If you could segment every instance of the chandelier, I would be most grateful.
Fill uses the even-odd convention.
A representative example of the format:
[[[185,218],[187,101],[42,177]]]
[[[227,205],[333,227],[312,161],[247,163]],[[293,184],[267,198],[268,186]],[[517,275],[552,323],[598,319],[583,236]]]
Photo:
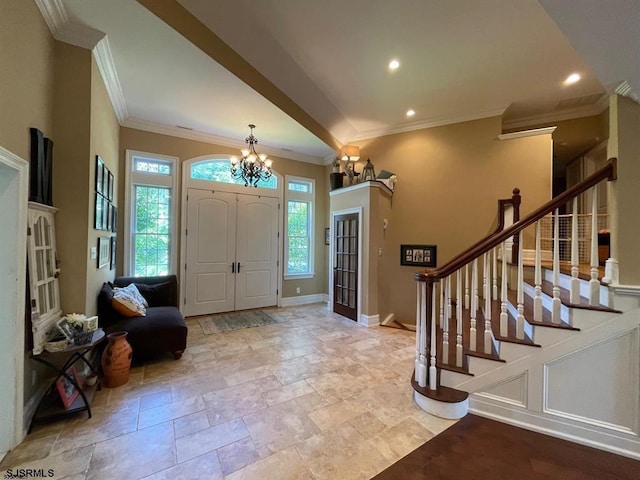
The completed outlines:
[[[249,124],[250,134],[245,140],[249,147],[241,150],[242,157],[238,159],[235,155],[230,158],[231,166],[231,173],[234,178],[238,178],[244,181],[245,186],[250,186],[257,187],[259,182],[268,180],[272,175],[272,161],[268,159],[266,154],[258,154],[255,149],[255,145],[258,143],[258,139],[253,135],[254,124]]]

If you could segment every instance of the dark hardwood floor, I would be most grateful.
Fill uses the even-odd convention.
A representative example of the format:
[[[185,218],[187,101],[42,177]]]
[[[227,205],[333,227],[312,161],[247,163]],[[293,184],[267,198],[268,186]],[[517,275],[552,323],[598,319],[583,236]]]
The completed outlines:
[[[640,480],[640,461],[580,445],[473,415],[468,415],[460,421],[376,476],[374,480],[435,480],[439,479],[454,480],[527,480],[531,479],[594,480]]]

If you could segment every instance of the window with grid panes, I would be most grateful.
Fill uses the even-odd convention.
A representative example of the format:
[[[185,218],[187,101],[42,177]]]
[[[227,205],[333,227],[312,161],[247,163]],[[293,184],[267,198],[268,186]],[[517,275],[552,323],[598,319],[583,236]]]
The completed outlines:
[[[308,278],[314,275],[313,253],[314,249],[314,232],[313,223],[314,215],[315,187],[313,179],[293,177],[286,177],[286,201],[287,209],[285,247],[285,263],[286,267],[285,278]]]

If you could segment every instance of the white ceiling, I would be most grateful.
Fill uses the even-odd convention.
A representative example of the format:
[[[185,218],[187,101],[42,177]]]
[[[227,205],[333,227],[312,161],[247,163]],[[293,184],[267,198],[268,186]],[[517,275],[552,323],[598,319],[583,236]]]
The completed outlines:
[[[386,0],[177,0],[181,4],[343,144],[378,135],[504,114],[505,126],[533,125],[550,118],[563,119],[601,112],[606,88],[610,91],[626,79],[632,89],[637,87],[639,42],[621,52],[609,49],[601,29],[630,29],[616,37],[616,43],[638,40],[638,0],[583,0],[577,13],[574,2],[551,0]],[[294,119],[263,97],[134,0],[36,0],[56,37],[74,43],[71,32],[97,30],[107,35],[102,50],[109,66],[108,86],[122,125],[213,141],[226,145],[239,145],[248,133],[247,123],[255,123],[261,149],[269,153],[320,163],[335,151],[305,128],[303,118]],[[580,72],[583,80],[569,87],[562,82],[571,72]],[[401,62],[400,68],[391,74],[386,66],[393,57]],[[574,46],[567,40],[547,11],[572,38]],[[600,48],[594,48],[593,32],[601,39]],[[404,114],[411,107],[417,114],[409,120]]]

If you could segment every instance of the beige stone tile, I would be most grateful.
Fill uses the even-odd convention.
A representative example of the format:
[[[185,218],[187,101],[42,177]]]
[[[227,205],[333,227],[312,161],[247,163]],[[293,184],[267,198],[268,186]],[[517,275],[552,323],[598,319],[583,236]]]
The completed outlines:
[[[296,445],[296,449],[313,474],[313,478],[331,480],[369,479],[384,468],[385,464],[379,453],[363,442],[363,438],[357,430],[350,425],[344,424],[339,427],[322,433]]]
[[[362,381],[351,375],[346,370],[338,370],[311,377],[306,380],[319,394],[332,403],[336,401],[348,398],[360,392],[368,387],[367,383]]]
[[[393,427],[385,430],[375,437],[370,440],[371,444],[380,452],[383,457],[392,462],[396,461],[408,454],[432,438],[435,435],[413,419],[407,418]]]
[[[367,410],[366,412],[349,420],[347,423],[352,426],[366,439],[374,437],[386,429],[387,427],[384,423],[379,420],[375,414]]]
[[[214,425],[238,418],[265,408],[266,404],[256,386],[251,383],[246,383],[238,386],[214,392],[207,393],[202,396],[205,403],[210,424]]]
[[[222,471],[215,451],[212,451],[192,459],[156,473],[143,480],[223,480],[224,476]]]
[[[243,417],[244,421],[258,452],[264,457],[284,449],[320,432],[318,428],[299,405],[291,400]]]
[[[307,412],[311,412],[320,408],[330,405],[330,402],[325,399],[314,390],[313,392],[296,398],[295,401],[303,410]]]
[[[210,427],[206,411],[202,410],[194,413],[177,418],[173,422],[174,426],[175,438],[177,439],[208,428]]]
[[[309,413],[309,416],[322,432],[336,427],[341,424],[361,415],[367,412],[366,408],[354,402],[346,401],[339,401],[339,402],[320,408]]]
[[[258,462],[243,468],[227,476],[225,480],[309,480],[314,478],[311,472],[296,450],[293,448],[289,448],[268,457]]]
[[[272,375],[272,366],[266,365],[226,375],[224,377],[225,382],[230,386],[235,386],[244,383],[256,380],[262,378],[267,377]]]
[[[150,426],[155,425],[184,416],[203,410],[205,406],[201,396],[199,395],[189,399],[176,402],[153,408],[140,412],[138,423],[138,429],[142,429]]]
[[[263,397],[267,406],[272,406],[278,403],[280,403],[311,393],[315,393],[315,390],[306,383],[305,379],[297,382],[286,385],[264,392]]]
[[[167,387],[166,389],[160,392],[142,396],[140,399],[140,411],[148,410],[152,408],[163,406],[169,404],[173,401],[171,393],[171,388]]]
[[[0,464],[0,469],[38,460],[47,456],[51,450],[58,437],[58,432],[44,436],[27,436],[26,440],[19,445],[7,454]]]
[[[275,375],[269,375],[271,376],[264,377],[254,381],[252,383],[260,393],[279,388],[283,386]]]
[[[246,437],[235,442],[218,449],[217,454],[223,474],[227,475],[260,460],[260,456],[255,447],[250,437]]]
[[[141,478],[165,469],[175,465],[175,442],[172,422],[166,422],[96,444],[87,475],[87,480],[118,479],[116,478],[128,479]]]
[[[237,419],[225,423],[213,426],[186,436],[176,440],[177,457],[179,464],[190,459],[232,443],[242,438],[248,437],[249,433],[241,419]]]
[[[221,373],[206,371],[197,373],[184,378],[176,379],[172,384],[172,396],[174,402],[183,401],[195,396],[227,388],[227,385]]]
[[[20,469],[26,469],[43,470],[48,474],[50,468],[53,472],[54,478],[63,478],[82,474],[87,470],[94,451],[94,445],[85,447],[55,455],[51,455],[40,459],[19,464],[12,467],[13,470]],[[0,478],[10,478],[7,476],[7,469],[0,469]]]

